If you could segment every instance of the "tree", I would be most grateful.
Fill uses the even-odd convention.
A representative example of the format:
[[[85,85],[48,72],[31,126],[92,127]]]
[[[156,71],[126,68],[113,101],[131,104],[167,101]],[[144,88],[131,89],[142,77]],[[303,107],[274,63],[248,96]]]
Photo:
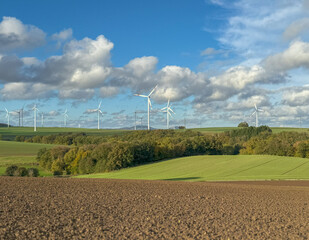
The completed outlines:
[[[242,122],[238,124],[238,127],[249,127],[249,124],[246,122]]]

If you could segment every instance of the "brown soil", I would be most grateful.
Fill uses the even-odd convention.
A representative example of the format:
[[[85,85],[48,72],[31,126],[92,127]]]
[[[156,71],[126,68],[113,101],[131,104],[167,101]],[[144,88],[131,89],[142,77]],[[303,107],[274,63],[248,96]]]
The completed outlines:
[[[0,177],[0,239],[309,239],[309,181],[303,182],[299,181],[210,183],[191,183],[185,182],[83,179],[37,178],[26,178]]]

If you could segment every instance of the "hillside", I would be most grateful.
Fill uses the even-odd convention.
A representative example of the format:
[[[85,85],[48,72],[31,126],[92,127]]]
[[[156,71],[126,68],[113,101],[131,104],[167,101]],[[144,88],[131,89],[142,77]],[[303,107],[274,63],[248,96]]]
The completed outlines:
[[[250,180],[305,179],[309,179],[309,159],[303,158],[273,156],[257,155],[242,155],[230,156],[227,155],[223,156],[199,156],[179,158],[125,169],[108,173],[77,176],[83,178],[103,178],[126,179],[168,180],[191,181],[217,181],[240,180]]]

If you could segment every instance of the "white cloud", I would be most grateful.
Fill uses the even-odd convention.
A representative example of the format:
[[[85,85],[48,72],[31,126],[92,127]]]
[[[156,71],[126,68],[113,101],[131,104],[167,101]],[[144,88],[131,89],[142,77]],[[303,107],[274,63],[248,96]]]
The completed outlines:
[[[284,43],[281,42],[281,37],[286,28],[290,25],[291,21],[295,21],[303,16],[302,0],[288,0],[272,1],[270,6],[270,2],[266,0],[240,0],[234,4],[238,14],[228,19],[228,24],[226,29],[222,29],[223,33],[219,40],[225,47],[234,50],[235,53],[247,58],[250,57],[260,57],[264,58],[268,55],[280,50]]]
[[[0,22],[0,52],[7,52],[12,50],[25,49],[31,49],[40,46],[44,44],[46,35],[43,31],[36,27],[32,25],[25,25],[19,20],[13,17],[3,17],[2,22]]]
[[[47,98],[51,97],[55,95],[52,89],[48,86],[42,83],[37,83],[33,84],[29,83],[17,82],[15,83],[9,83],[5,84],[3,88],[0,90],[1,98],[4,99],[8,100],[21,99],[32,99]]]
[[[296,42],[292,42],[288,49],[280,53],[267,57],[263,63],[263,64],[268,71],[272,71],[273,72],[275,71],[279,73],[284,72],[301,67],[309,68],[309,43],[304,42],[300,41],[294,41]]]
[[[56,33],[52,35],[52,39],[58,41],[65,41],[72,38],[73,32],[71,28],[67,29],[66,29],[58,33]]]
[[[201,56],[214,55],[220,54],[225,52],[222,50],[217,50],[213,48],[207,48],[201,52]]]
[[[59,95],[58,93],[59,98],[66,99],[78,99],[80,100],[85,99],[89,99],[93,97],[95,93],[94,89],[68,89],[66,90],[59,90]]]
[[[288,40],[293,40],[291,39],[297,38],[304,32],[308,32],[309,28],[309,18],[304,18],[295,21],[287,27],[283,34],[284,38]]]
[[[100,89],[100,96],[104,98],[107,97],[109,97],[114,96],[118,94],[120,90],[118,87],[106,86],[102,87]]]
[[[284,91],[283,94],[282,100],[283,104],[286,104],[292,107],[299,106],[309,105],[309,88],[307,87],[294,87],[296,88],[291,88]]]

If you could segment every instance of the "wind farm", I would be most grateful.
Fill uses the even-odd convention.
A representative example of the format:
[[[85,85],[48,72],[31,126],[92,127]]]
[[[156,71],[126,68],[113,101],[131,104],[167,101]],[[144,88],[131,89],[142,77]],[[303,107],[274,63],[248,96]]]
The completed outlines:
[[[274,0],[270,1],[250,0],[184,0],[156,1],[124,0],[102,1],[93,0],[81,1],[13,1],[1,1],[0,20],[0,239],[309,239],[309,172],[309,0]]]

